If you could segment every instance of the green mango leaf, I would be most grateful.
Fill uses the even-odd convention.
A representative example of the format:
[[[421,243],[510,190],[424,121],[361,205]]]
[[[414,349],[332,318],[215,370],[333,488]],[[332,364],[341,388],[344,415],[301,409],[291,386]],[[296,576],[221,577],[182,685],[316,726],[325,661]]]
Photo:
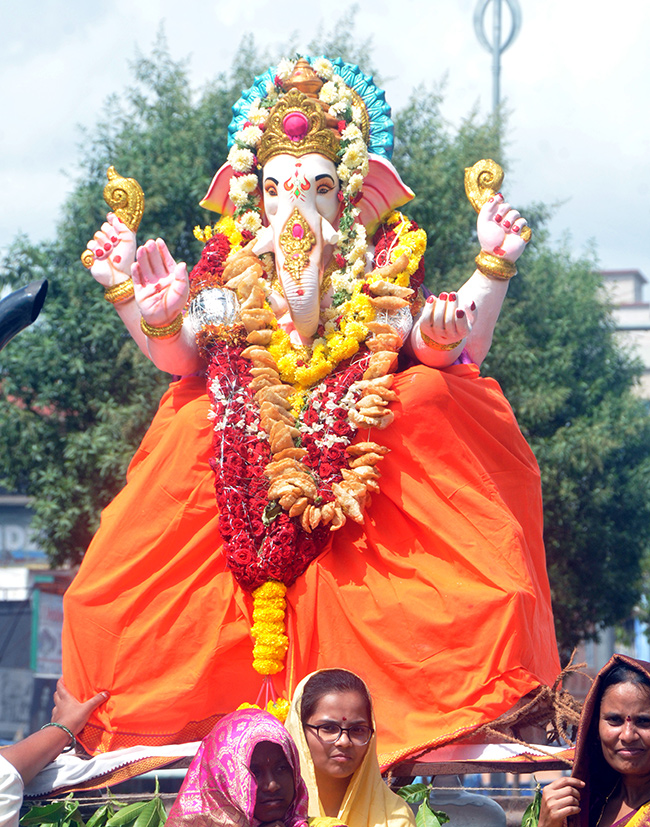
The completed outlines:
[[[448,822],[449,820],[448,816],[442,812],[432,810],[427,801],[423,801],[420,806],[416,815],[416,827],[441,827],[441,824]]]
[[[123,807],[106,822],[106,827],[129,827],[134,824],[140,814],[152,801],[144,801],[142,802],[136,802]]]
[[[114,814],[114,810],[110,803],[99,808],[95,811],[87,822],[86,827],[105,827],[108,821]]]
[[[72,825],[78,825],[78,827],[85,827],[84,823],[79,810],[79,802],[74,799],[71,794],[64,800],[65,810],[65,817],[62,823],[62,827],[72,827]]]
[[[430,789],[430,785],[420,783],[402,786],[396,793],[409,803],[417,803],[425,801],[428,797]]]
[[[155,798],[146,804],[145,808],[139,814],[135,822],[134,827],[159,827],[160,823],[160,815],[158,807],[159,799]]]
[[[159,820],[159,824],[165,824],[167,819],[167,812],[161,798],[156,798],[158,810]]]
[[[525,811],[522,818],[522,827],[537,827],[539,820],[541,804],[541,785],[537,784],[533,799]]]
[[[20,820],[20,825],[59,824],[64,820],[66,813],[66,802],[64,800],[41,806],[33,806]]]

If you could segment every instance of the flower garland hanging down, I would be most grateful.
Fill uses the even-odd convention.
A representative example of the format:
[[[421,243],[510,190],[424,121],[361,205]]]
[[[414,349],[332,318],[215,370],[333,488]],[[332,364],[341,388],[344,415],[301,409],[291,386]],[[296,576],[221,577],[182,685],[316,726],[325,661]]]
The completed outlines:
[[[231,322],[202,322],[196,337],[208,360],[208,385],[214,429],[212,466],[220,515],[219,526],[229,567],[241,586],[254,594],[254,667],[267,677],[282,669],[288,641],[284,632],[284,592],[320,553],[330,531],[339,530],[349,518],[361,524],[371,493],[379,490],[379,462],[388,450],[373,440],[354,442],[358,429],[385,428],[394,420],[389,404],[397,398],[391,387],[400,347],[419,308],[426,234],[398,212],[391,213],[373,236],[371,249],[356,206],[369,168],[362,106],[328,60],[318,59],[312,66],[323,82],[318,98],[338,124],[341,216],[331,275],[332,304],[322,310],[317,335],[310,347],[296,345],[277,321],[268,301],[274,277],[272,257],[253,255],[251,242],[262,227],[257,156],[269,115],[284,92],[283,85],[296,69],[296,62],[282,61],[264,96],[252,101],[244,124],[235,134],[228,160],[233,172],[228,189],[235,216],[224,216],[215,227],[194,232],[205,244],[202,258],[191,274],[191,300],[199,300],[203,292],[216,288],[239,310]]]

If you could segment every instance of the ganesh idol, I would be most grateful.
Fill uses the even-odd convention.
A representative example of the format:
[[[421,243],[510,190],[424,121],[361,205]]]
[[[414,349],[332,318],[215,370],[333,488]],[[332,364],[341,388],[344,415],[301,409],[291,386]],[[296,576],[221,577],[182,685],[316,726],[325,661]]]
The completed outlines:
[[[456,292],[430,295],[423,291],[425,233],[399,210],[414,196],[391,164],[392,125],[384,94],[355,65],[322,59],[285,61],[256,79],[233,109],[228,160],[212,180],[202,205],[222,214],[216,224],[195,231],[206,245],[190,275],[159,238],[137,248],[131,222],[116,210],[88,244],[90,271],[144,353],[162,370],[175,375],[129,468],[126,486],[102,514],[101,526],[65,599],[64,679],[77,698],[109,689],[111,699],[95,712],[81,739],[90,752],[203,738],[220,717],[249,702],[281,711],[301,678],[322,667],[345,667],[364,677],[375,699],[381,764],[387,766],[464,735],[510,711],[523,697],[554,681],[559,671],[542,537],[542,507],[538,466],[496,381],[479,375],[506,292],[529,234],[525,219],[476,173],[479,250],[476,270]]]

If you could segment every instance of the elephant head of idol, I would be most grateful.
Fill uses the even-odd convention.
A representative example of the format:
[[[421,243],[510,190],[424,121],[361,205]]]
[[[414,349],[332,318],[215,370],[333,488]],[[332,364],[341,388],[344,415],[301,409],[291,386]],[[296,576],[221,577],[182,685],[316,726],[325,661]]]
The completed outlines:
[[[299,59],[282,83],[274,76],[273,106],[261,105],[260,97],[247,102],[246,120],[235,135],[228,163],[218,171],[201,205],[234,216],[240,227],[256,234],[255,254],[273,253],[277,276],[296,330],[305,343],[315,336],[319,323],[324,273],[338,267],[360,277],[366,266],[366,231],[372,232],[384,215],[414,197],[387,159],[368,152],[372,122],[362,97],[336,75],[328,81],[318,75],[305,59]]]

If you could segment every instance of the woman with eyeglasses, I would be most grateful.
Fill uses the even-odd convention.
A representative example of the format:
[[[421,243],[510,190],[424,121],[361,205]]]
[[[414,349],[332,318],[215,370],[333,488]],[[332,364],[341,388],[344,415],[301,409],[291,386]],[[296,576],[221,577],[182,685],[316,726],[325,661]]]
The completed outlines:
[[[413,827],[415,821],[411,808],[388,788],[381,776],[376,751],[376,738],[371,698],[364,682],[354,673],[341,669],[324,669],[307,676],[296,688],[286,724],[298,747],[302,775],[307,785],[309,796],[309,817],[326,816],[336,818],[349,827],[378,827],[383,824],[392,827]]]

